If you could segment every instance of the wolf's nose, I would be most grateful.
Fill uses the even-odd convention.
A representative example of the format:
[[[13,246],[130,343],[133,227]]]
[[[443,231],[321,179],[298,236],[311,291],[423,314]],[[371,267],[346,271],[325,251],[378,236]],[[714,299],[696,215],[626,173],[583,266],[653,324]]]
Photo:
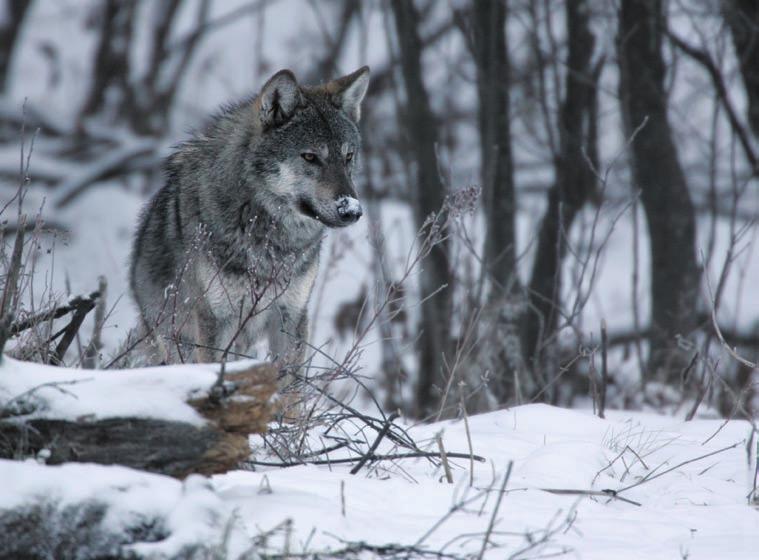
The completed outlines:
[[[345,196],[339,198],[337,201],[337,210],[339,215],[343,222],[350,224],[354,223],[359,220],[363,213],[361,205],[359,201],[352,197]]]

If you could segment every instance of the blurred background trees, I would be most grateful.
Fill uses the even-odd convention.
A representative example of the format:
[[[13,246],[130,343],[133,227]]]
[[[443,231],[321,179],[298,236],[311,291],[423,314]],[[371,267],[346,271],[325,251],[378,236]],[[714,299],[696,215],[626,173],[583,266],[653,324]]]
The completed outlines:
[[[723,414],[750,415],[755,404],[756,369],[734,359],[728,349],[755,363],[759,346],[759,298],[750,291],[758,279],[755,221],[759,211],[756,179],[759,130],[759,7],[750,0],[566,0],[559,2],[516,0],[461,0],[452,5],[425,0],[350,1],[91,0],[87,1],[4,0],[0,25],[0,170],[9,200],[17,185],[19,129],[37,136],[30,171],[33,191],[47,201],[41,216],[54,225],[63,209],[82,209],[97,189],[121,189],[142,200],[162,184],[162,161],[171,146],[223,102],[255,92],[271,72],[291,66],[304,83],[323,81],[369,62],[373,74],[362,125],[365,142],[362,189],[371,208],[360,234],[350,240],[336,235],[325,257],[322,288],[317,288],[317,343],[344,340],[347,346],[374,309],[378,320],[369,322],[378,351],[365,353],[364,368],[389,408],[401,407],[420,418],[478,411],[530,401],[597,406],[602,391],[614,406],[681,408],[703,400]],[[326,294],[343,261],[360,280],[337,299]],[[404,275],[404,260],[414,242],[430,244],[421,261]],[[72,236],[90,236],[76,223],[62,223]],[[608,371],[601,371],[600,353],[610,355]],[[370,256],[351,257],[360,243]],[[101,270],[78,271],[94,281]],[[124,259],[129,237],[115,251]],[[60,18],[68,31],[55,31]]]

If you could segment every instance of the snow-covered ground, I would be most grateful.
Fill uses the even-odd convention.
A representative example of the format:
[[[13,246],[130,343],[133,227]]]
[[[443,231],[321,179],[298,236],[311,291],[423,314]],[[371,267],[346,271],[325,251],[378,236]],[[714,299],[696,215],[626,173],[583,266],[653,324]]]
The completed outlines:
[[[759,511],[747,502],[755,458],[747,456],[746,439],[750,430],[747,423],[703,420],[688,422],[655,415],[611,411],[605,421],[586,413],[538,405],[529,405],[468,418],[473,453],[486,459],[485,463],[475,462],[471,487],[469,459],[451,459],[453,484],[446,483],[443,468],[429,459],[406,459],[368,464],[356,475],[348,474],[352,465],[312,465],[233,472],[207,479],[195,475],[184,482],[116,467],[85,465],[44,466],[33,462],[0,461],[0,509],[31,503],[42,495],[57,502],[59,508],[95,499],[110,506],[103,524],[116,530],[146,519],[159,519],[162,530],[159,541],[134,545],[134,549],[152,558],[169,558],[187,544],[201,542],[225,551],[227,558],[237,558],[252,547],[271,554],[313,553],[394,545],[413,549],[409,557],[419,557],[422,551],[441,551],[455,557],[477,557],[492,521],[485,558],[536,558],[550,556],[589,559],[755,559],[759,548]],[[436,450],[435,437],[440,432],[447,451],[469,453],[465,423],[461,420],[409,427],[409,435],[424,449]],[[617,490],[619,500],[580,492]],[[498,492],[511,461],[513,465],[504,494]],[[391,452],[391,444],[383,442],[376,453]],[[367,551],[361,558],[375,557]]]
[[[191,399],[204,397],[217,379],[220,366],[216,364],[180,364],[168,366],[122,370],[87,370],[71,368],[62,369],[52,366],[19,361],[4,355],[0,363],[0,417],[21,414],[26,418],[49,418],[74,421],[84,417],[93,420],[124,417],[151,418],[202,425],[205,421],[187,401]],[[229,372],[237,372],[256,363],[253,359],[229,363]]]

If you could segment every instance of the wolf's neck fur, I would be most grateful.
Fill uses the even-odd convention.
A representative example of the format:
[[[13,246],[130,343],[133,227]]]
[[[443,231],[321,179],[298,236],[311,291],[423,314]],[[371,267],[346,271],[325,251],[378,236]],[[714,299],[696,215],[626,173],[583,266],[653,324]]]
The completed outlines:
[[[246,156],[250,157],[258,132],[251,125],[244,112],[250,110],[249,102],[228,109],[206,129],[198,133],[178,150],[170,165],[181,178],[180,196],[191,211],[195,224],[189,224],[206,230],[209,235],[209,250],[217,264],[230,273],[253,273],[268,274],[270,267],[285,259],[294,259],[296,269],[298,261],[306,261],[319,252],[326,227],[312,218],[300,214],[290,201],[277,198],[260,185],[255,184]],[[202,157],[206,162],[201,171],[192,170],[183,156],[189,151],[194,152],[193,157]],[[228,165],[215,165],[220,161],[226,161]],[[251,255],[256,255],[256,262],[251,262]]]

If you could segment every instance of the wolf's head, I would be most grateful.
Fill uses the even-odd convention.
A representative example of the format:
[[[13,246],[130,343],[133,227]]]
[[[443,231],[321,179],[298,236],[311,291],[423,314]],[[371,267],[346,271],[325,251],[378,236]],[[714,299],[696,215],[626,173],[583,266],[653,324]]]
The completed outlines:
[[[249,169],[257,186],[259,200],[274,213],[296,226],[320,223],[330,227],[343,227],[354,223],[363,215],[352,178],[360,146],[360,136],[357,126],[360,116],[360,104],[367,90],[369,78],[369,67],[364,67],[353,73],[323,85],[311,87],[300,86],[290,70],[283,70],[274,75],[264,86],[254,105],[258,121],[259,130]]]

